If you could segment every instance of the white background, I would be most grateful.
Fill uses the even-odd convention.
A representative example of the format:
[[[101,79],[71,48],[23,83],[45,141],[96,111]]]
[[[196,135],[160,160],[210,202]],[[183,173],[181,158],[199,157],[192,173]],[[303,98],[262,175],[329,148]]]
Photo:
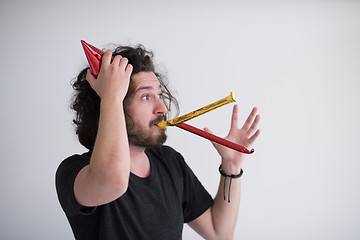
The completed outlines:
[[[81,38],[100,48],[107,48],[108,44],[142,44],[155,52],[155,61],[168,75],[171,87],[180,101],[183,114],[222,98],[235,91],[240,110],[240,118],[243,122],[253,106],[257,106],[262,117],[260,126],[262,133],[255,145],[255,153],[247,159],[244,167],[242,200],[234,239],[360,239],[360,190],[359,186],[360,154],[360,82],[360,1],[189,1],[120,1],[0,1],[0,72],[1,76],[0,97],[1,124],[0,133],[1,166],[0,171],[0,239],[72,239],[72,232],[57,199],[54,183],[54,176],[57,166],[67,156],[86,151],[78,144],[72,123],[73,114],[69,107],[72,91],[70,82],[87,63],[80,42]],[[169,129],[169,145],[180,151],[213,197],[217,192],[219,156],[208,141],[175,127]],[[202,128],[206,126],[219,136],[225,136],[228,130],[232,106],[229,105],[193,120],[189,124]],[[191,229],[185,226],[183,239],[200,239]]]

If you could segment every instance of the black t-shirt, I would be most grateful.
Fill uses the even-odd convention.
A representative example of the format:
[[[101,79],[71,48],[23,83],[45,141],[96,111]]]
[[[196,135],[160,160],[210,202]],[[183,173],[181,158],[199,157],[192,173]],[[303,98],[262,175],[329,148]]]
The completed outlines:
[[[64,160],[60,165],[56,174],[56,185],[59,201],[68,219],[76,239],[104,239],[108,240],[115,239],[182,239],[183,224],[192,221],[202,214],[213,204],[213,200],[209,193],[207,192],[188,166],[181,155],[170,147],[164,146],[159,148],[150,148],[146,150],[151,166],[151,174],[146,178],[142,178],[130,173],[128,190],[119,198],[107,204],[84,210],[80,210],[75,199],[73,188],[75,178],[79,171],[90,162],[90,153],[74,155]]]

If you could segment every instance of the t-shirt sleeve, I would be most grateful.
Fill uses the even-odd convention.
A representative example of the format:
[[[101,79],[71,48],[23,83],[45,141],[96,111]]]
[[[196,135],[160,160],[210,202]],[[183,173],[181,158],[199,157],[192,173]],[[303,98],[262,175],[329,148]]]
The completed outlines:
[[[184,194],[183,208],[184,218],[184,222],[187,223],[194,220],[202,214],[213,205],[213,199],[187,164],[185,163]]]
[[[82,168],[89,164],[89,157],[82,155],[73,155],[62,162],[59,166],[57,170],[55,180],[57,193],[60,204],[66,215],[69,217],[77,215],[86,215],[91,213],[95,208],[80,209],[76,201],[74,194],[74,182],[77,175]]]

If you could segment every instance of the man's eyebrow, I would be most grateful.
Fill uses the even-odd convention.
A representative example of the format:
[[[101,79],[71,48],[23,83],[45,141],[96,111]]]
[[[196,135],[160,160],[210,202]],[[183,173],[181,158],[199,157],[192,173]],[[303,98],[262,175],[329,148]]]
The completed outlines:
[[[135,93],[141,90],[151,90],[155,88],[152,86],[141,86],[137,88],[136,87]],[[159,89],[161,89],[161,87],[159,84]]]

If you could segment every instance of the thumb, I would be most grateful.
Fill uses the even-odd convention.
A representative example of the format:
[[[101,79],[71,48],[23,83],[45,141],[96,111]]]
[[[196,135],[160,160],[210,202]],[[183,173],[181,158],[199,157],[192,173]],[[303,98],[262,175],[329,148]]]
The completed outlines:
[[[208,133],[211,133],[212,135],[212,131],[208,128],[205,127],[203,130]]]
[[[221,145],[215,142],[211,141],[211,142],[216,149],[218,150],[218,147]],[[208,133],[213,134],[211,130],[208,128],[204,128],[203,130]]]
[[[94,82],[97,80],[92,74],[90,69],[87,70],[86,79],[91,86],[93,86]]]

